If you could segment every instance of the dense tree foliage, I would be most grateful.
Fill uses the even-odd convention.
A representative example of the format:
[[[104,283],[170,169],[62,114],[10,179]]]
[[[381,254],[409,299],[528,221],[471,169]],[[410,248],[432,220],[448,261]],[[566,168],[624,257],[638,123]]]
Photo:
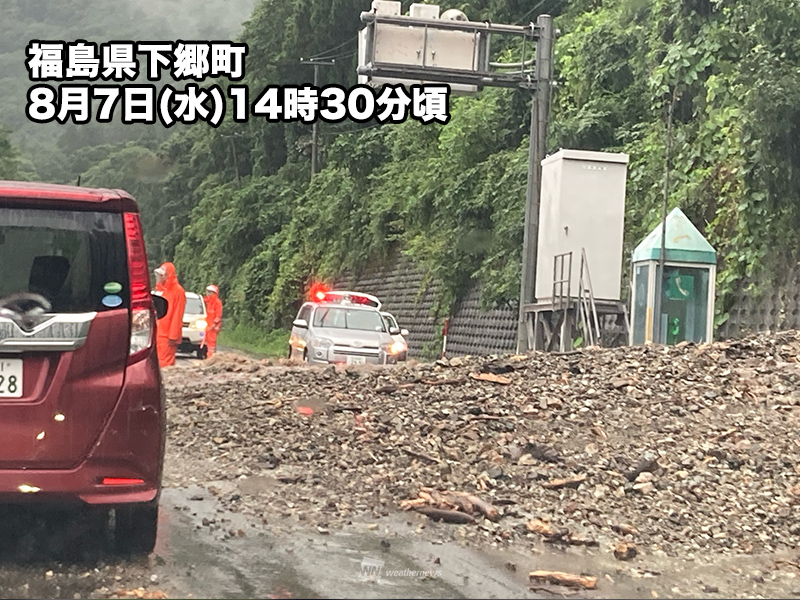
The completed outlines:
[[[5,129],[0,129],[0,179],[17,179],[19,172],[19,158],[18,151],[13,147],[9,138],[9,132]]]
[[[148,229],[148,249],[154,261],[174,258],[188,287],[199,288],[210,280],[218,282],[236,318],[270,328],[286,324],[305,286],[312,278],[329,278],[405,251],[444,284],[438,310],[448,311],[470,280],[481,280],[486,305],[517,302],[527,163],[529,97],[524,91],[487,89],[477,97],[453,99],[449,125],[384,125],[347,123],[321,126],[323,170],[309,178],[310,125],[227,122],[215,130],[201,126],[175,132],[163,143],[155,136],[132,145],[83,150],[75,130],[74,155],[86,164],[87,183],[124,185],[141,199]],[[543,11],[555,16],[561,34],[556,44],[556,76],[548,147],[622,151],[631,155],[627,197],[626,253],[658,222],[664,180],[667,113],[673,112],[670,207],[680,205],[717,248],[720,258],[718,317],[724,320],[731,292],[745,278],[773,268],[778,256],[796,251],[800,207],[800,0],[473,0],[453,4],[476,20],[527,24]],[[321,83],[354,84],[359,13],[369,7],[368,0],[261,0],[245,25],[241,38],[249,44],[246,81],[256,92],[269,84],[311,83],[313,72],[299,60],[313,55],[336,59],[337,66],[320,68]],[[497,59],[519,59],[519,47],[496,46]]]

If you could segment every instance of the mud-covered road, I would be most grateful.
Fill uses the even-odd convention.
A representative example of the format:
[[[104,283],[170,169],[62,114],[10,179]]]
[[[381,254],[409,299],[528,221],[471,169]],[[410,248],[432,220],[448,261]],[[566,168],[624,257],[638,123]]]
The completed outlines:
[[[545,549],[539,555],[492,548],[475,549],[439,539],[447,525],[428,522],[424,536],[417,533],[423,519],[388,518],[377,531],[363,525],[324,535],[314,529],[294,525],[272,526],[221,508],[213,495],[200,485],[181,489],[167,488],[163,496],[158,548],[150,557],[132,560],[115,557],[103,536],[102,522],[90,519],[76,520],[74,515],[43,514],[39,511],[3,515],[2,564],[0,568],[0,598],[543,598],[568,596],[592,598],[791,597],[798,594],[792,570],[776,569],[776,560],[793,558],[789,555],[715,560],[708,565],[647,557],[622,570],[611,557],[581,551]],[[528,571],[542,569],[592,573],[601,577],[597,591],[583,591],[528,588]],[[380,562],[379,575],[364,568]]]
[[[374,371],[337,371],[280,365],[224,353],[211,361],[184,359],[164,374],[168,387],[169,433],[158,545],[151,557],[134,559],[113,556],[104,521],[96,515],[7,510],[0,514],[0,598],[525,598],[580,597],[591,598],[800,597],[800,558],[797,552],[799,476],[800,337],[793,335],[697,349],[599,351],[576,356],[463,360]],[[427,486],[466,491],[498,506],[497,519],[472,518],[461,524],[437,522],[414,510],[402,511],[401,501],[426,496]],[[593,590],[529,581],[530,571],[562,571],[594,582]],[[622,543],[637,550],[626,558],[614,551]]]
[[[529,597],[524,581],[503,565],[504,556],[491,556],[365,529],[326,535],[300,527],[278,532],[252,519],[221,509],[209,491],[200,486],[183,489],[164,490],[158,545],[150,558],[128,559],[113,556],[99,519],[28,511],[4,515],[0,588],[2,598],[291,598],[368,597],[388,598]],[[379,576],[362,572],[363,558],[384,563]],[[404,571],[394,577],[389,570]]]

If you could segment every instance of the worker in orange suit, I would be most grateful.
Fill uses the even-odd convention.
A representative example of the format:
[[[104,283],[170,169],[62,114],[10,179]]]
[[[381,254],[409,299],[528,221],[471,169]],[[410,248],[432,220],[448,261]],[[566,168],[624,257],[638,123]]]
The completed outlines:
[[[208,349],[208,357],[212,356],[216,349],[216,343],[217,337],[222,325],[222,312],[223,310],[222,303],[219,297],[219,291],[217,286],[212,284],[206,287],[207,294],[204,298],[207,314],[207,326],[205,338],[206,345]]]
[[[182,325],[186,302],[185,290],[179,283],[174,265],[170,262],[165,262],[155,271],[157,276],[157,290],[162,291],[162,296],[168,301],[168,309],[166,315],[157,321],[157,350],[160,367],[174,366],[176,352],[182,337]]]

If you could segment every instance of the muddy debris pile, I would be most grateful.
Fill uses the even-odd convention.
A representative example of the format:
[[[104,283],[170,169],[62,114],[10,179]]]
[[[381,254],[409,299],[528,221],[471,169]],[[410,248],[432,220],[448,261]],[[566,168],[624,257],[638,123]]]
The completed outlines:
[[[640,552],[687,556],[702,552],[747,553],[794,548],[800,540],[797,516],[800,493],[800,333],[786,332],[714,344],[593,349],[563,355],[536,353],[529,356],[458,357],[433,363],[380,368],[313,368],[227,357],[167,371],[169,414],[169,451],[180,471],[169,473],[167,482],[177,486],[193,481],[228,480],[237,491],[220,493],[227,505],[271,519],[295,518],[326,528],[406,510],[449,511],[466,515],[442,526],[455,536],[490,543],[548,543],[603,547],[625,561]]]

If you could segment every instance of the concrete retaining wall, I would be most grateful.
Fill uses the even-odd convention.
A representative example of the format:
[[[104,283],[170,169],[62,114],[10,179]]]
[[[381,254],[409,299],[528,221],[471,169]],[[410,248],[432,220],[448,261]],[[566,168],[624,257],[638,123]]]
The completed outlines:
[[[345,275],[335,282],[335,288],[362,291],[373,294],[381,299],[386,310],[394,314],[402,328],[408,329],[409,356],[418,358],[441,353],[441,334],[445,315],[433,315],[437,281],[426,282],[426,272],[405,256],[399,256],[359,275]],[[736,338],[758,331],[800,329],[800,270],[796,265],[780,277],[760,286],[770,291],[758,296],[745,292],[745,284],[735,296],[729,320],[716,331],[716,339]],[[476,281],[467,292],[452,315],[447,344],[447,356],[514,353],[516,347],[517,312],[514,308],[506,307],[483,311],[480,307],[480,285]]]

